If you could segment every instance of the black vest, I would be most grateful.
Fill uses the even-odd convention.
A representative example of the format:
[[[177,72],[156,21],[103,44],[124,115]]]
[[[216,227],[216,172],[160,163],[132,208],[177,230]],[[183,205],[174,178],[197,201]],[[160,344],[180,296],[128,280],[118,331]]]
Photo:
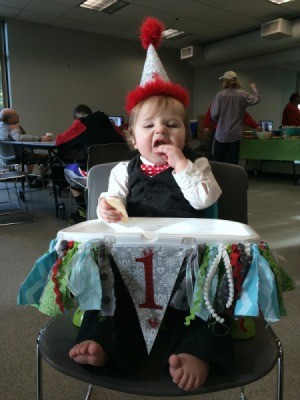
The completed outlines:
[[[155,217],[190,218],[200,218],[204,216],[203,210],[197,210],[192,207],[183,195],[172,174],[173,168],[170,168],[152,177],[147,176],[140,168],[141,164],[140,155],[138,154],[128,163],[128,185],[129,193],[127,197],[127,212],[130,217]],[[199,157],[190,149],[184,148],[183,152],[185,156],[193,162]]]

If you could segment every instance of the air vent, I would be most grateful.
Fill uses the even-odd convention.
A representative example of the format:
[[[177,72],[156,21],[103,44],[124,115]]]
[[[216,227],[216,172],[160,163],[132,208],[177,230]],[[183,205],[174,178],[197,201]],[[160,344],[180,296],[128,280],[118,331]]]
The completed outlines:
[[[275,40],[290,37],[292,36],[292,23],[286,19],[280,18],[279,19],[268,22],[261,25],[261,37],[267,38],[268,39]]]
[[[190,46],[188,47],[182,48],[180,52],[180,58],[181,60],[188,59],[192,59],[201,58],[203,53],[201,48],[194,46]]]

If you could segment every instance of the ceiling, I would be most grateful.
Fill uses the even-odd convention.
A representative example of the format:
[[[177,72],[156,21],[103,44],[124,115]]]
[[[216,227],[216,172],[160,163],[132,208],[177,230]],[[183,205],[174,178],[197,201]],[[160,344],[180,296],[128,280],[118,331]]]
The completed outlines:
[[[176,40],[163,40],[163,47],[180,48],[192,45],[202,46],[239,35],[260,29],[261,24],[279,18],[284,18],[290,20],[300,18],[300,0],[295,0],[281,5],[277,5],[266,0],[128,0],[129,5],[113,14],[108,14],[79,7],[80,0],[0,0],[0,17],[16,19],[104,35],[112,37],[138,41],[138,27],[145,16],[154,16],[162,20],[167,28],[172,28],[187,32],[189,36]]]

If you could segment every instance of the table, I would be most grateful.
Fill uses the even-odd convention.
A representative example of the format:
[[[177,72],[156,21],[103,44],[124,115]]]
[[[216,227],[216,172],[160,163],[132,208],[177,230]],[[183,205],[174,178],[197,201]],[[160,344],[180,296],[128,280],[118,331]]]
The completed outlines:
[[[242,139],[240,145],[240,149],[239,158],[247,160],[261,160],[263,165],[263,161],[280,161],[291,162],[293,170],[293,173],[295,184],[297,179],[296,178],[295,161],[300,160],[300,139],[280,139],[282,138],[274,139],[270,138],[270,139],[261,140],[257,139]]]
[[[8,140],[4,140],[0,143],[9,144],[21,147],[23,156],[23,149],[28,148],[34,150],[45,150],[48,152],[49,160],[49,166],[51,173],[51,178],[53,189],[54,203],[55,201],[56,217],[65,217],[65,208],[64,203],[59,203],[58,198],[58,190],[54,181],[54,175],[53,170],[54,160],[58,161],[62,165],[64,164],[63,160],[59,156],[57,152],[58,147],[53,140],[53,142],[41,142],[35,141],[21,142]],[[24,170],[24,162],[22,156],[22,170]]]

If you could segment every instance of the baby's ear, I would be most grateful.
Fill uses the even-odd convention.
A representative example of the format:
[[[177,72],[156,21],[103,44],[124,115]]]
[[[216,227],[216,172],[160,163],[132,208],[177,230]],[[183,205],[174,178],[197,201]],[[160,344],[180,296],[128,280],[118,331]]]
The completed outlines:
[[[137,149],[136,141],[134,136],[131,136],[130,140],[131,142],[132,147],[135,149]]]

